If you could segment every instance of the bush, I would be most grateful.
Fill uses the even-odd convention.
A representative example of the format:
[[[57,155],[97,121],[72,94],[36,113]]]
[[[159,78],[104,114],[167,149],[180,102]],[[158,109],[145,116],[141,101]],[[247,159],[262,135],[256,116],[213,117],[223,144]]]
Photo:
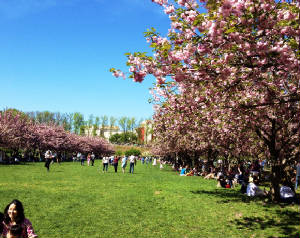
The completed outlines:
[[[123,154],[124,153],[120,150],[119,150],[115,152],[115,155],[118,156],[122,156]]]
[[[141,151],[137,149],[133,148],[130,149],[126,151],[125,150],[125,155],[128,156],[134,155],[135,156],[140,156],[141,155]]]

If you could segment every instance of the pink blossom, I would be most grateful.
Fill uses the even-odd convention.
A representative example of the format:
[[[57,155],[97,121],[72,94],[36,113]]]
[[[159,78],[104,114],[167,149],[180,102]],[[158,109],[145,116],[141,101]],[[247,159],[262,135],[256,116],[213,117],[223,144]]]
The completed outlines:
[[[176,11],[175,10],[175,9],[173,5],[168,5],[170,6],[166,6],[164,12],[167,14],[171,14]]]

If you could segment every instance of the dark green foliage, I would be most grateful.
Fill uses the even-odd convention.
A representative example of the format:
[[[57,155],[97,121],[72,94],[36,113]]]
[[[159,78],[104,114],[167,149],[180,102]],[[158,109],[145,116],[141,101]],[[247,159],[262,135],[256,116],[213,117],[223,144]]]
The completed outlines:
[[[125,155],[128,156],[132,155],[136,156],[140,156],[141,155],[141,151],[135,148],[131,148],[130,150],[125,151]]]
[[[123,152],[119,150],[115,152],[115,155],[118,156],[122,156],[123,154]]]
[[[124,144],[128,143],[133,144],[137,143],[137,135],[132,132],[124,132],[126,133],[116,134],[112,135],[109,139],[109,140],[111,143],[120,144]]]

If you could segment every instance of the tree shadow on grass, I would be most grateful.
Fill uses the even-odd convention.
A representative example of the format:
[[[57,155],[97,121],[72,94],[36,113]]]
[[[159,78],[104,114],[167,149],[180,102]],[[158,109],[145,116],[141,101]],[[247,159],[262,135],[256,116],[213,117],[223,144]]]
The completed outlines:
[[[267,212],[269,207],[275,207],[279,208],[275,212],[277,216],[267,216],[263,218],[254,216],[248,217],[238,218],[232,221],[232,224],[238,229],[246,229],[263,230],[269,228],[273,228],[278,230],[281,236],[270,236],[266,238],[300,238],[299,227],[300,213],[296,211],[284,210],[280,209],[286,206],[290,206],[291,205],[284,204],[268,203],[264,201],[264,198],[254,197],[249,197],[237,190],[231,189],[226,189],[218,188],[220,189],[210,190],[211,191],[203,190],[191,191],[191,193],[200,195],[203,194],[215,197],[221,198],[221,201],[218,201],[218,203],[227,203],[242,202],[247,203],[260,201],[264,208],[265,208]]]
[[[247,229],[251,228],[255,229],[264,230],[268,228],[276,227],[276,229],[283,235],[279,236],[268,236],[268,238],[299,238],[300,236],[299,229],[299,225],[300,215],[299,213],[295,211],[282,210],[278,210],[276,211],[277,215],[276,218],[280,218],[280,220],[276,219],[273,217],[268,216],[263,218],[257,217],[251,216],[253,217],[244,217],[241,219],[236,219],[233,221],[233,225],[234,223],[238,229]],[[298,226],[298,229],[294,227]]]
[[[211,190],[207,191],[208,190],[203,190],[191,191],[191,193],[196,194],[204,194],[215,197],[221,198],[222,200],[217,202],[223,203],[236,202],[242,202],[246,203],[255,202],[261,201],[262,203],[265,207],[269,207],[278,206],[278,203],[267,202],[269,200],[265,197],[250,197],[245,194],[241,193],[239,190],[235,189],[216,188],[215,190]],[[298,205],[299,203],[300,205],[300,199],[299,194],[296,194],[297,198],[296,200]],[[288,206],[288,204],[280,203],[279,205],[282,207]]]
[[[191,191],[191,193],[196,194],[200,194],[198,195],[204,194],[215,197],[221,198],[222,200],[217,202],[223,203],[236,202],[244,202],[248,203],[252,201],[256,201],[261,200],[261,198],[253,197],[249,197],[237,190],[232,189],[216,188],[218,189],[206,191],[208,190],[203,190]]]

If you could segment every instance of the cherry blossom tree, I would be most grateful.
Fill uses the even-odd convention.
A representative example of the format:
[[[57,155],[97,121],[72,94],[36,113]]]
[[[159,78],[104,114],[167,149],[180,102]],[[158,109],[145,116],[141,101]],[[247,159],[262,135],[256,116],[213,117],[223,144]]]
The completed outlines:
[[[299,43],[299,1],[249,0],[177,0],[173,1],[163,0],[151,0],[163,7],[171,22],[168,37],[162,37],[153,29],[144,33],[154,53],[152,57],[140,52],[128,54],[128,61],[130,76],[135,82],[142,82],[148,74],[154,75],[158,87],[154,90],[159,101],[154,118],[155,122],[154,129],[157,140],[167,151],[176,152],[181,150],[200,151],[209,146],[221,151],[237,154],[249,153],[253,156],[258,149],[264,152],[271,165],[271,193],[274,200],[279,198],[279,186],[285,177],[283,172],[286,166],[293,163],[299,155],[299,99],[299,64],[300,60]],[[110,69],[116,77],[124,77],[124,73],[119,70]]]
[[[93,152],[97,154],[109,154],[113,153],[113,147],[103,139],[97,138],[84,137],[65,131],[63,127],[52,124],[37,123],[33,121],[22,112],[3,111],[5,112],[0,113],[0,147],[9,148],[18,151],[19,149],[24,150],[30,150],[34,151],[37,150],[41,152],[50,149],[59,152],[72,152],[79,151],[83,153]]]

